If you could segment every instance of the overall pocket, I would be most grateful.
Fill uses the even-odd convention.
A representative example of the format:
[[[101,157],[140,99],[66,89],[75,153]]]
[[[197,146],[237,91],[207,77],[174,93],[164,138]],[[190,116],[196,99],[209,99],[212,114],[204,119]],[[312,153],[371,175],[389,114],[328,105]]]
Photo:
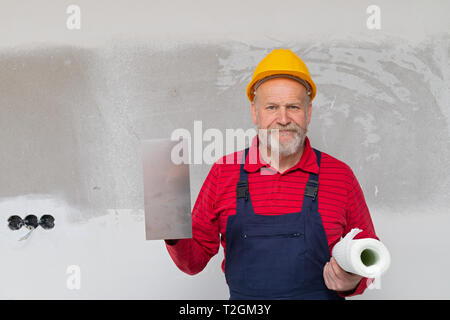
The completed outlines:
[[[262,294],[286,294],[301,287],[304,281],[305,255],[305,243],[304,234],[299,226],[291,225],[280,225],[250,224],[245,226],[243,236],[245,252],[244,259],[245,280],[249,289],[258,291]]]

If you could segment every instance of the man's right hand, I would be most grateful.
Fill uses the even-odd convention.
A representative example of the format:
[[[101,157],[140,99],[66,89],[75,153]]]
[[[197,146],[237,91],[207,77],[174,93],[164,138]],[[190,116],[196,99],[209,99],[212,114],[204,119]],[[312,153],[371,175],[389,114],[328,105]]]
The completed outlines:
[[[169,245],[174,245],[180,240],[178,239],[165,239],[164,241]]]

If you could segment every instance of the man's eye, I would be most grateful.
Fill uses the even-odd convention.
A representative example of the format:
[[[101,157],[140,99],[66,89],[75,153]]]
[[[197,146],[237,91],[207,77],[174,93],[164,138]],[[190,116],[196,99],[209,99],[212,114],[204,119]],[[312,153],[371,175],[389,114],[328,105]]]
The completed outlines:
[[[300,107],[296,105],[293,105],[288,107],[291,109],[300,109]]]
[[[271,110],[275,110],[277,108],[274,106],[267,106],[267,109]]]

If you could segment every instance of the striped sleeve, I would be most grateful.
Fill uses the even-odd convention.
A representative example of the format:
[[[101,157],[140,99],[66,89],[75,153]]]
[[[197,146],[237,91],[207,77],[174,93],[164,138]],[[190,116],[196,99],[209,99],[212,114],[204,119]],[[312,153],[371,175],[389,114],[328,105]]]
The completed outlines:
[[[346,234],[354,228],[357,228],[363,231],[356,235],[355,239],[366,238],[373,238],[379,240],[375,233],[373,223],[361,187],[352,170],[348,166],[350,181],[349,185],[346,209],[346,218],[347,222],[344,234]],[[342,296],[347,297],[362,294],[365,290],[372,282],[374,279],[363,278],[355,289],[352,292],[338,293]]]
[[[192,213],[192,234],[194,236],[190,239],[181,239],[177,241],[166,240],[165,243],[170,256],[178,268],[191,276],[200,272],[204,269],[211,258],[218,252],[220,243],[219,226],[218,218],[215,213],[216,194],[216,190],[218,174],[218,165],[214,164],[203,184],[196,201]]]

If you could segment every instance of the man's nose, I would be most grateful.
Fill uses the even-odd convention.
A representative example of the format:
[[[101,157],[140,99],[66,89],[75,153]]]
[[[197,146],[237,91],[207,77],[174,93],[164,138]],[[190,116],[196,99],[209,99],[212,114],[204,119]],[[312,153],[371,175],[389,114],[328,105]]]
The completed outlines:
[[[286,125],[290,123],[290,120],[287,112],[287,108],[285,107],[280,107],[278,111],[278,123],[283,124],[281,125]]]

